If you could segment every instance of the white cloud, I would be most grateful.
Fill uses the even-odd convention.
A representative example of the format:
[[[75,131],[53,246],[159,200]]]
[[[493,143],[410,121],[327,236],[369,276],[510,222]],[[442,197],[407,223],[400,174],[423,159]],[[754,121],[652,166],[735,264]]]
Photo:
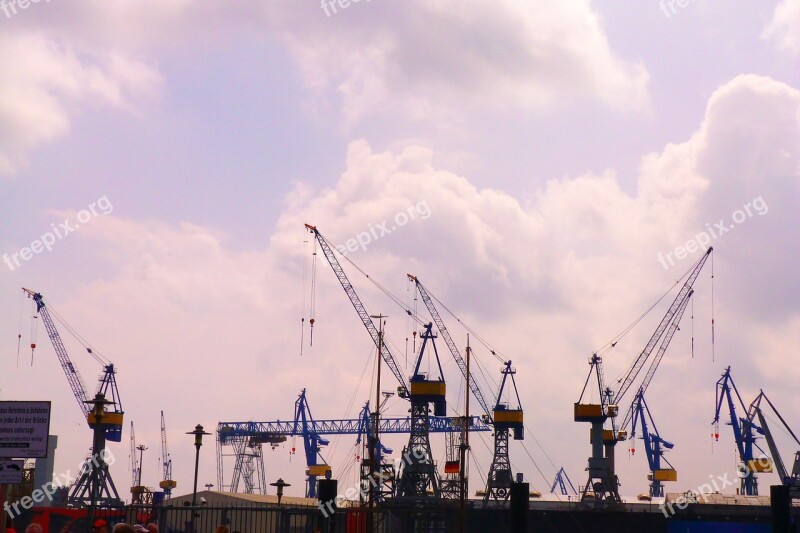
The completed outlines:
[[[117,52],[94,53],[75,50],[71,46],[48,39],[44,34],[11,32],[0,36],[0,60],[4,66],[0,73],[0,163],[0,174],[12,174],[25,164],[28,151],[40,143],[51,140],[69,131],[71,117],[79,106],[102,104],[123,108],[136,98],[150,95],[159,88],[160,77],[151,67]]]
[[[508,0],[488,4],[478,0],[355,4],[331,17],[324,17],[316,4],[301,5],[285,0],[270,4],[276,27],[299,62],[307,83],[320,91],[333,90],[341,99],[345,117],[351,123],[368,113],[382,113],[393,110],[420,119],[435,119],[440,115],[457,116],[467,108],[504,108],[538,110],[578,98],[595,99],[617,109],[644,110],[648,105],[647,87],[648,77],[644,66],[621,59],[611,50],[599,18],[588,1],[566,2],[543,0],[522,3]]]
[[[777,6],[773,14],[772,20],[765,28],[762,34],[762,38],[769,40],[773,43],[776,48],[794,53],[800,53],[800,0],[782,0]]]

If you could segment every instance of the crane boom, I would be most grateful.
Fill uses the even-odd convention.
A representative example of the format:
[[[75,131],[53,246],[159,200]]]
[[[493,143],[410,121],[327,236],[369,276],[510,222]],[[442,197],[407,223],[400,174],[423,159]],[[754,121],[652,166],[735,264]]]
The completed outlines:
[[[639,394],[642,396],[649,386],[660,363],[674,335],[677,331],[682,317],[694,291],[690,290],[681,303],[670,325],[665,334],[658,351],[651,363],[639,389]],[[633,417],[637,402],[635,397],[620,427],[621,430],[626,429]]]
[[[332,268],[340,283],[374,342],[380,351],[382,357],[400,385],[398,389],[400,397],[409,398],[409,392],[403,374],[386,344],[380,340],[380,334],[366,309],[344,271],[336,256],[329,242],[322,235],[315,226],[305,224],[306,228],[315,236],[328,262]]]
[[[415,275],[407,274],[409,280],[414,282],[432,318],[438,329],[440,334],[444,339],[464,378],[467,379],[468,372],[466,364],[435,306],[431,297],[427,290],[421,283]],[[492,412],[481,391],[473,375],[469,375],[469,386],[474,396],[490,420],[492,419]]]
[[[88,416],[92,406],[86,403],[87,397],[86,388],[78,371],[70,359],[67,351],[49,312],[44,302],[41,294],[25,288],[21,289],[30,297],[34,300],[37,308],[37,312],[42,319],[59,361],[64,371],[71,389],[80,409],[84,416]]]
[[[618,404],[624,395],[633,383],[658,342],[678,311],[687,295],[692,289],[693,284],[699,275],[706,261],[713,250],[713,247],[709,247],[702,257],[698,260],[675,299],[643,350],[639,355],[628,372],[614,396],[613,403]]]

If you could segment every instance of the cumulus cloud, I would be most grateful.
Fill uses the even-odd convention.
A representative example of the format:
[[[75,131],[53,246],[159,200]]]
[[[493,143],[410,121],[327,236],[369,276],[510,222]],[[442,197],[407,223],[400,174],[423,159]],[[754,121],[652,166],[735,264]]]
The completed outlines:
[[[539,110],[573,98],[595,99],[615,108],[641,110],[648,106],[647,73],[643,65],[622,59],[611,50],[599,18],[587,0],[566,3],[546,0],[522,3],[506,0],[487,4],[478,0],[356,4],[329,17],[323,16],[316,4],[301,5],[285,0],[270,4],[276,27],[298,61],[308,84],[320,91],[332,90],[341,100],[346,119],[353,123],[366,113],[397,110],[419,119],[432,119],[442,114],[457,115],[465,108],[516,108]]]
[[[776,48],[796,54],[800,53],[800,0],[782,0],[777,6],[770,22],[765,28],[761,37],[772,42]]]
[[[335,185],[319,191],[301,183],[292,194],[265,249],[237,251],[226,236],[210,228],[105,218],[86,227],[83,235],[94,240],[117,274],[84,288],[70,307],[99,332],[105,345],[120,346],[121,379],[128,384],[155,380],[162,386],[204,387],[210,392],[174,415],[179,427],[191,427],[199,420],[286,418],[299,388],[308,387],[317,418],[353,416],[366,396],[374,348],[324,259],[317,253],[314,346],[309,346],[309,300],[312,246],[302,224],[313,223],[336,245],[424,201],[431,215],[404,224],[347,257],[412,305],[404,274],[413,273],[467,322],[516,363],[523,404],[529,411],[530,429],[558,463],[582,466],[588,452],[584,427],[571,421],[571,409],[588,370],[587,357],[637,316],[694,261],[689,257],[665,271],[656,256],[680,246],[712,222],[760,196],[770,208],[716,239],[716,363],[710,361],[710,265],[697,284],[696,359],[690,360],[688,326],[677,336],[652,389],[651,408],[662,413],[660,429],[679,443],[671,460],[683,467],[682,483],[692,486],[729,467],[719,456],[707,456],[705,438],[712,411],[708,394],[725,365],[732,364],[745,395],[768,382],[770,396],[780,405],[792,405],[798,368],[786,364],[785,350],[796,343],[800,321],[794,271],[800,246],[794,227],[799,181],[800,91],[765,77],[741,76],[720,87],[711,97],[704,119],[690,138],[643,157],[636,191],[624,191],[613,171],[548,181],[527,205],[500,189],[475,187],[468,178],[435,166],[431,149],[418,146],[380,153],[361,139],[350,144],[345,171]],[[370,281],[342,260],[370,312],[388,313],[389,340],[404,369],[413,354],[412,326]],[[607,377],[612,381],[645,342],[661,316],[652,315],[606,358]],[[626,487],[644,487],[644,464],[619,461]],[[131,412],[157,412],[160,399],[133,395],[127,405]],[[271,471],[299,484],[300,474],[282,459],[269,460]],[[499,365],[476,340],[473,344],[489,375],[496,375]],[[545,484],[517,448],[514,461],[539,487]],[[305,317],[304,354],[300,356],[301,317]],[[445,371],[455,390],[455,367],[446,364]],[[455,324],[452,331],[460,345],[467,339]],[[353,454],[347,444],[331,462]],[[394,401],[393,414],[404,415],[403,403]],[[85,302],[103,302],[102,313]],[[475,451],[485,464],[489,454]]]
[[[117,52],[88,52],[74,49],[68,45],[51,40],[41,33],[8,32],[0,36],[0,59],[4,67],[0,74],[0,174],[12,174],[25,164],[28,151],[40,143],[48,141],[66,133],[69,129],[71,117],[78,106],[100,104],[123,108],[136,98],[152,95],[159,87],[160,75],[148,65]]]

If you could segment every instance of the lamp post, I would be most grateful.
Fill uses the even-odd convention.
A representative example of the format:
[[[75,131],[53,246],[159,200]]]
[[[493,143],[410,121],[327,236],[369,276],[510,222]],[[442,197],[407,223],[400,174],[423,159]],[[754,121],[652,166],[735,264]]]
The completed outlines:
[[[199,464],[199,453],[202,443],[203,436],[211,434],[205,431],[202,425],[198,424],[193,431],[185,433],[188,435],[194,435],[195,439],[194,444],[196,448],[196,454],[193,489],[192,506],[196,506],[196,500],[198,476]]]
[[[208,483],[203,486],[205,486],[207,491],[211,491],[210,490],[214,485],[210,483]]]
[[[284,482],[283,478],[279,478],[276,482],[269,484],[277,488],[277,493],[278,505],[280,508],[283,494],[284,487],[288,487],[292,485]]]

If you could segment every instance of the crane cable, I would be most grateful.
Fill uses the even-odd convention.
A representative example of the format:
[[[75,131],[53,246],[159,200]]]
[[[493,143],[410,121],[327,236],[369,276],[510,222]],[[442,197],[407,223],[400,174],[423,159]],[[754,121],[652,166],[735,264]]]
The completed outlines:
[[[305,322],[306,300],[307,274],[308,267],[307,263],[308,239],[303,241],[304,247],[302,258],[302,283],[300,304],[301,324],[300,347],[300,356],[303,356],[304,336]]]

